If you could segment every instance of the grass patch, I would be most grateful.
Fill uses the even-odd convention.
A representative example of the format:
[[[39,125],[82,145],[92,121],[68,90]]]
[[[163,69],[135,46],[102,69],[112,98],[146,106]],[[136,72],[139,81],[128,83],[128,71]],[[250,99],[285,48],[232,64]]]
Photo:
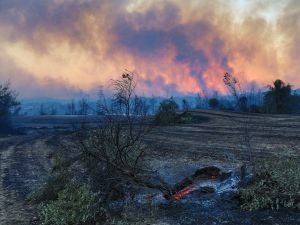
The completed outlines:
[[[277,210],[281,207],[290,208],[299,208],[300,200],[300,159],[282,159],[280,160],[266,161],[257,163],[257,175],[254,183],[250,186],[241,190],[240,193],[241,204],[242,208],[249,210],[254,210],[264,208],[268,208]]]
[[[58,199],[54,201],[50,201],[49,203],[42,205],[40,216],[43,225],[94,225],[99,223],[99,225],[102,220],[101,215],[97,206],[97,195],[90,190],[88,186],[81,186],[76,184],[70,183],[63,190],[58,193]]]
[[[67,185],[68,180],[65,176],[61,175],[59,176],[50,176],[45,184],[41,187],[31,193],[27,196],[27,201],[34,203],[48,202],[54,200],[56,200],[58,197],[58,193],[65,188],[66,183]]]

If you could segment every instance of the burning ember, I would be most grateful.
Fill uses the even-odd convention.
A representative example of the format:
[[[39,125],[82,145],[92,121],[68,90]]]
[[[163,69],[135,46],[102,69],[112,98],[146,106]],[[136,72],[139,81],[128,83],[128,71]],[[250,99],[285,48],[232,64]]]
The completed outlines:
[[[202,192],[207,193],[215,192],[215,188],[214,188],[210,186],[215,186],[209,181],[212,180],[220,180],[220,182],[226,179],[231,175],[223,173],[222,173],[220,169],[216,167],[212,166],[210,167],[206,167],[198,170],[190,177],[188,177],[184,179],[176,185],[173,191],[173,198],[177,200],[178,200],[182,198],[188,194],[194,191],[199,190]]]
[[[175,193],[174,196],[175,199],[178,200],[185,196],[186,195],[193,191],[193,187],[191,186],[187,186],[189,187],[186,187],[180,191]]]

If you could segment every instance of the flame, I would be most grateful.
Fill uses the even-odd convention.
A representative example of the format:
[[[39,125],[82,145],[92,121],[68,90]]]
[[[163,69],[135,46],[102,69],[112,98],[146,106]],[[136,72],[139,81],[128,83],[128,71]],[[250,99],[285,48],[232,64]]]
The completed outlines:
[[[185,196],[191,192],[193,191],[193,185],[189,185],[191,186],[188,186],[181,190],[175,193],[174,196],[175,199],[178,200]]]
[[[175,193],[174,196],[175,199],[178,200],[182,198],[193,191],[197,189],[195,186],[195,184],[191,184],[193,185],[190,185]],[[213,180],[215,180],[219,178],[219,176],[213,175],[212,175],[208,177],[208,179]]]

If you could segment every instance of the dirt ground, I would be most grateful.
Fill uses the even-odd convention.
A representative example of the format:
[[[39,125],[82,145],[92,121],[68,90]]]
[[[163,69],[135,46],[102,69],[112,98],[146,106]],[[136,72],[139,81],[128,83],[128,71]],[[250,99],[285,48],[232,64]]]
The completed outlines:
[[[34,224],[33,221],[35,221],[37,216],[35,207],[27,203],[26,196],[45,182],[51,167],[48,157],[49,153],[53,151],[53,149],[49,141],[53,136],[49,131],[46,130],[42,131],[34,131],[27,134],[10,136],[0,138],[0,176],[1,180],[0,185],[0,225],[21,225]]]
[[[204,110],[192,111],[195,122],[173,126],[168,126],[156,128],[145,140],[156,153],[150,163],[156,169],[171,183],[176,183],[186,176],[193,173],[195,169],[202,166],[214,164],[230,166],[237,165],[241,160],[289,157],[295,157],[300,156],[300,116],[282,115],[274,115],[244,114]],[[44,182],[48,175],[51,166],[48,156],[55,148],[55,137],[63,135],[65,130],[81,122],[75,118],[70,119],[63,117],[56,116],[44,118],[17,118],[16,127],[24,132],[24,134],[0,137],[0,225],[23,225],[36,224],[37,210],[25,201],[26,196]],[[141,218],[148,218],[146,222],[134,221],[128,224],[239,224],[300,224],[300,213],[290,211],[272,212],[268,211],[250,212],[240,210],[237,205],[226,197],[212,196],[199,196],[195,193],[171,205],[162,204],[154,206],[156,210],[146,210],[148,206],[142,205]],[[198,201],[191,201],[189,198],[198,199]],[[138,214],[134,218],[139,219]]]
[[[293,157],[300,155],[300,116],[281,115],[244,114],[205,110],[192,111],[193,118],[197,118],[198,122],[190,123],[174,126],[161,127],[153,131],[147,139],[150,143],[156,143],[159,147],[158,151],[169,156],[180,157],[185,157],[198,160],[208,157],[214,159],[222,159],[231,161],[244,159],[247,160],[251,156],[256,159],[288,156]]]

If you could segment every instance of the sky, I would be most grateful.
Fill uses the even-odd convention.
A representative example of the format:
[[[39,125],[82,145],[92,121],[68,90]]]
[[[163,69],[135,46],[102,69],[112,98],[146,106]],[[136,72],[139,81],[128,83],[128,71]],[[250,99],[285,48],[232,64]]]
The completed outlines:
[[[10,81],[13,87],[24,98],[48,97],[59,98],[69,98],[79,93],[95,90],[100,86],[108,84],[110,79],[117,79],[126,70],[133,71],[138,82],[138,93],[145,95],[152,95],[168,96],[173,95],[214,92],[225,94],[227,90],[222,81],[224,73],[228,72],[236,76],[245,89],[251,85],[262,88],[277,78],[300,88],[300,0],[184,0],[42,0],[0,0],[0,82]]]

